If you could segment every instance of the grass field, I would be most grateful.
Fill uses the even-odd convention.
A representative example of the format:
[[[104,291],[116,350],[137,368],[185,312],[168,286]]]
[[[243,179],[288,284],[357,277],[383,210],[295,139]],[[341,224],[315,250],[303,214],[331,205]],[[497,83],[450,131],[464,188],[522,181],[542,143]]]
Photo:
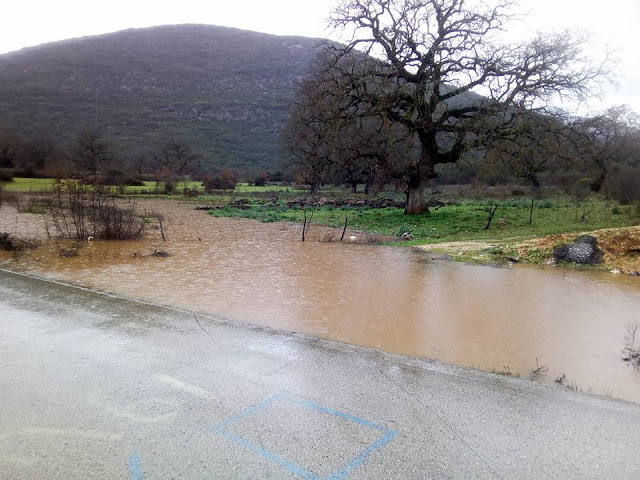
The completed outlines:
[[[55,180],[51,178],[27,178],[15,177],[12,182],[3,182],[2,186],[6,192],[45,192],[51,190]],[[297,189],[293,186],[272,185],[260,186],[250,185],[246,183],[238,183],[234,192],[243,194],[276,192],[285,193],[303,193],[307,191]],[[149,195],[159,195],[166,196],[162,191],[162,185],[158,185],[157,181],[144,181],[142,186],[125,186],[122,191],[126,194]],[[201,181],[188,181],[179,183],[173,195],[182,197],[184,188],[192,189],[196,189],[203,193],[204,188]],[[212,198],[219,198],[219,194],[209,196]],[[328,193],[331,189],[326,189],[323,193]],[[341,192],[343,190],[339,189],[332,189]],[[206,198],[210,197],[202,195]]]
[[[342,227],[346,218],[351,229],[387,235],[399,236],[408,231],[414,236],[413,243],[432,243],[478,239],[525,239],[560,233],[568,233],[605,228],[635,225],[640,222],[640,212],[637,206],[624,206],[598,198],[593,198],[578,205],[569,196],[538,201],[534,206],[533,219],[529,224],[530,200],[520,199],[497,201],[460,201],[437,209],[433,208],[429,214],[405,216],[402,209],[394,208],[375,209],[356,207],[345,207],[337,208],[327,207],[309,208],[306,212],[307,218],[313,213],[313,222],[338,228]],[[225,206],[210,211],[210,215],[249,218],[267,222],[276,221],[302,222],[306,211],[298,208],[288,208],[283,205],[264,205],[254,204],[248,209]],[[485,229],[488,222],[490,205],[499,205],[489,229]]]
[[[439,208],[432,208],[429,214],[406,216],[400,208],[375,209],[363,207],[321,207],[307,209],[307,216],[313,215],[313,223],[342,228],[346,217],[350,229],[395,236],[408,232],[414,236],[413,243],[433,243],[480,239],[526,239],[561,233],[571,233],[598,229],[636,225],[640,222],[640,205],[623,205],[594,196],[576,205],[576,198],[566,195],[558,195],[534,202],[533,221],[529,224],[530,200],[524,197],[491,201],[471,199],[469,193],[461,193],[459,188],[457,193],[444,193],[438,196],[449,204]],[[206,195],[200,194],[193,202],[219,207],[210,211],[211,215],[218,216],[250,218],[265,222],[280,221],[302,222],[305,213],[303,209],[286,207],[285,202],[309,195],[307,190],[297,189],[293,186],[268,185],[263,187],[239,183],[235,191]],[[182,198],[183,188],[202,189],[202,182],[181,182],[173,195],[158,194],[157,182],[144,182],[144,186],[129,186],[124,188],[124,193],[167,198]],[[54,179],[37,179],[15,178],[13,182],[2,183],[6,192],[40,192],[51,190]],[[351,195],[347,189],[339,187],[329,187],[321,190],[322,195],[347,197]],[[233,207],[224,204],[241,198],[248,199],[248,208]],[[498,208],[489,229],[485,229],[488,219],[490,206],[498,204]],[[402,200],[402,194],[386,192],[383,196]]]
[[[12,192],[45,192],[51,190],[55,180],[48,178],[19,178],[15,177],[12,182],[2,182],[2,187],[5,191]]]

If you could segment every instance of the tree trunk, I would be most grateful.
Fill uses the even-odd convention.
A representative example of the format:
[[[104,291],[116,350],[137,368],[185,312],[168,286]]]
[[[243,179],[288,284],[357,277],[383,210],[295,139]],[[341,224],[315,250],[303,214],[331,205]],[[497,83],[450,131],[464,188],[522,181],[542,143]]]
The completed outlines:
[[[404,213],[408,215],[413,214],[421,214],[429,211],[427,203],[425,200],[425,194],[428,180],[435,177],[434,171],[433,156],[424,140],[422,143],[422,151],[420,160],[410,173],[407,187],[405,191],[407,199]]]
[[[532,172],[530,172],[526,174],[526,178],[530,181],[532,186],[536,189],[540,188],[541,185],[537,177],[536,173]]]
[[[602,171],[595,180],[591,183],[590,188],[591,192],[599,192],[602,188],[606,178],[606,172]]]
[[[357,187],[358,183],[356,182],[350,182],[351,189],[351,193],[353,194],[357,193]]]
[[[424,200],[427,183],[425,179],[420,178],[419,174],[411,174],[408,184],[406,192],[407,199],[404,213],[407,215],[424,213],[428,211],[428,206]]]
[[[310,187],[310,194],[313,196],[318,194],[319,188],[319,182],[316,180],[315,180],[311,182]]]

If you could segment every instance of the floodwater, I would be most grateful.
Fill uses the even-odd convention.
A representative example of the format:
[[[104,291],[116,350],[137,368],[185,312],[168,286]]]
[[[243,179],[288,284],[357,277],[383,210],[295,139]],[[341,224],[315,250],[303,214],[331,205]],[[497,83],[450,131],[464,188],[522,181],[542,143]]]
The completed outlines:
[[[85,243],[75,258],[60,258],[56,248],[43,248],[16,258],[1,252],[0,263],[8,268],[126,296],[227,317],[237,320],[393,352],[487,370],[529,376],[536,365],[549,367],[536,378],[547,383],[564,374],[567,385],[586,391],[640,402],[640,375],[621,360],[627,324],[640,321],[640,279],[636,277],[531,266],[490,267],[454,263],[415,249],[362,244],[320,242],[329,229],[313,226],[310,241],[300,242],[300,225],[276,223],[264,224],[250,220],[214,218],[186,203],[155,201],[152,209],[165,215],[166,244],[157,230],[151,230],[142,241],[120,243],[101,241]],[[167,257],[152,257],[148,253],[160,247],[172,254]]]

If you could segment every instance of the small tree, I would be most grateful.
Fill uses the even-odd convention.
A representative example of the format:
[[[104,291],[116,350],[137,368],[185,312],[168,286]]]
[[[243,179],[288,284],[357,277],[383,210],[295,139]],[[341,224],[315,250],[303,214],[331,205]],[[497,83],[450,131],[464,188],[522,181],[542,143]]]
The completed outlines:
[[[22,171],[23,176],[31,177],[42,172],[50,166],[58,161],[60,154],[58,146],[51,140],[44,138],[32,138],[21,142],[15,156],[15,166]]]
[[[194,168],[201,157],[201,155],[193,151],[192,147],[186,142],[172,135],[164,140],[159,148],[154,155],[154,159],[157,165],[162,169],[167,169],[179,177],[183,177],[189,170]]]
[[[304,80],[296,86],[296,100],[288,120],[281,132],[281,144],[286,155],[285,166],[294,171],[298,183],[308,184],[312,195],[317,194],[321,183],[326,180],[331,165],[330,150],[333,126],[329,121],[334,111],[326,101],[331,97],[326,97],[316,81],[319,74]]]
[[[640,161],[640,120],[637,114],[627,106],[611,107],[601,115],[582,120],[576,124],[576,132],[579,136],[580,144],[580,153],[586,167],[593,172],[593,178],[589,188],[595,192],[599,192],[602,188],[612,167],[616,165],[628,165]]]
[[[201,155],[193,151],[192,147],[187,143],[172,135],[165,139],[153,156],[156,169],[154,176],[159,185],[163,185],[165,193],[170,193],[174,190],[178,183],[184,180],[189,171],[199,170],[199,163]]]
[[[107,142],[98,135],[97,131],[91,130],[87,130],[80,132],[75,142],[71,147],[69,155],[75,166],[76,172],[90,183],[95,183],[99,175],[108,165],[111,160],[112,156]]]
[[[0,131],[0,168],[13,168],[15,165],[16,156],[20,148],[21,140],[18,136],[10,132]]]

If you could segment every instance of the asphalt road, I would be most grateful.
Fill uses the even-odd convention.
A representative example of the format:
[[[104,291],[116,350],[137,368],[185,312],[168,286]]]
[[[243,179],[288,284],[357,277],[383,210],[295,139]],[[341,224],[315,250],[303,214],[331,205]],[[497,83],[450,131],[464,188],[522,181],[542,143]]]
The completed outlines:
[[[191,478],[290,479],[561,478],[640,478],[640,406],[507,377],[502,377],[237,323],[115,297],[0,271],[0,479],[150,479]]]

